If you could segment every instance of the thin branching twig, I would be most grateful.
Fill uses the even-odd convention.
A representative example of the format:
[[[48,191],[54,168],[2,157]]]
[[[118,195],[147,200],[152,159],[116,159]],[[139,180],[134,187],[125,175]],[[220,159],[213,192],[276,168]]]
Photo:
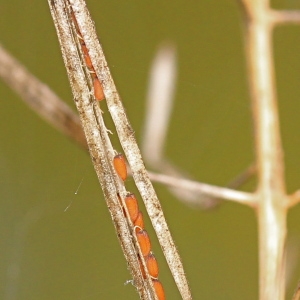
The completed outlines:
[[[289,11],[283,10],[279,11],[275,10],[270,10],[269,12],[269,16],[271,21],[274,25],[278,25],[295,24],[300,24],[300,11]]]
[[[299,282],[296,290],[293,296],[292,300],[299,300],[300,298],[300,284]]]
[[[279,126],[278,112],[274,79],[274,70],[272,52],[272,34],[273,24],[270,20],[269,0],[244,0],[245,13],[246,19],[245,25],[246,53],[248,65],[250,89],[252,101],[254,125],[255,125],[255,139],[257,166],[258,185],[256,193],[258,201],[259,249],[259,272],[260,270],[259,298],[265,300],[284,299],[285,255],[286,223],[287,210],[286,207],[287,199],[285,191],[284,172],[284,166]]]

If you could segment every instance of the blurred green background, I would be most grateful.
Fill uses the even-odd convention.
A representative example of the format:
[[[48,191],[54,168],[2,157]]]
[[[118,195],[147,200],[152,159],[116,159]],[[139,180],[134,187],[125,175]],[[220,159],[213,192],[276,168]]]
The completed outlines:
[[[133,287],[124,283],[130,276],[116,237],[104,199],[88,155],[33,113],[4,83],[0,81],[0,123],[1,128],[0,171],[0,300],[54,300],[138,299]],[[172,1],[101,1],[89,0],[88,5],[93,17],[112,72],[138,140],[141,140],[149,70],[158,45],[165,41],[171,41],[176,45],[178,60],[178,79],[173,113],[167,142],[166,157],[197,180],[218,185],[225,185],[254,160],[253,132],[246,74],[241,21],[238,6],[233,0],[189,1],[178,0]],[[211,212],[205,212],[186,206],[175,198],[161,184],[155,184],[173,235],[182,257],[194,299],[257,299],[258,283],[257,228],[255,214],[251,209],[234,203],[225,203]],[[47,2],[38,0],[0,0],[0,39],[3,46],[19,59],[30,71],[47,84],[73,107],[72,98]],[[291,192],[300,187],[300,120],[300,28],[294,25],[277,28],[274,37],[274,53],[276,64],[280,113],[286,164],[287,190]],[[289,212],[289,241],[291,273],[287,288],[287,299],[291,299],[292,293],[300,276],[300,206]],[[160,278],[166,289],[167,299],[180,299],[161,252],[152,232],[155,253],[161,266]],[[299,1],[293,0],[278,1],[273,2],[275,8],[300,9]],[[253,190],[255,182],[246,185],[245,190]],[[132,180],[128,182],[134,192]],[[82,181],[79,192],[74,194]],[[64,211],[72,200],[70,208]]]

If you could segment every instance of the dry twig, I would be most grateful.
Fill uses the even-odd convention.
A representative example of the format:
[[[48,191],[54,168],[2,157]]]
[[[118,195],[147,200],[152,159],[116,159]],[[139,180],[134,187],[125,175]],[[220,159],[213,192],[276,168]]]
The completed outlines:
[[[5,82],[16,92],[19,94],[21,99],[39,115],[64,134],[68,136],[86,150],[87,148],[86,140],[78,117],[69,106],[65,103],[46,85],[40,81],[28,71],[27,71],[25,67],[13,57],[0,45],[0,75]]]

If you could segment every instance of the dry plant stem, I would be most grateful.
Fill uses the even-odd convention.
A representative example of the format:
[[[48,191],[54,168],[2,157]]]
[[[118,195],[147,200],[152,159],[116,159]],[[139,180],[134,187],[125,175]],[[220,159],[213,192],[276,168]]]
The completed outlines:
[[[246,23],[246,46],[249,72],[250,88],[252,98],[255,130],[255,137],[257,164],[258,187],[257,192],[258,206],[257,213],[258,217],[259,243],[259,299],[264,300],[280,300],[284,299],[285,263],[284,261],[286,232],[286,201],[284,178],[284,169],[280,136],[278,115],[276,97],[274,83],[274,73],[272,57],[272,27],[269,16],[269,1],[265,0],[244,0],[247,18]]]
[[[132,240],[130,231],[117,195],[118,185],[115,180],[115,175],[112,170],[110,153],[111,145],[107,145],[107,133],[106,129],[99,119],[101,116],[101,112],[99,106],[93,104],[93,100],[87,83],[86,74],[83,69],[77,47],[74,40],[67,12],[69,8],[66,5],[64,0],[48,0],[61,46],[64,60],[74,96],[75,103],[78,110],[87,140],[90,153],[95,169],[103,190],[105,198],[121,244],[125,256],[128,262],[134,280],[134,284],[138,291],[141,299],[146,300],[153,300],[157,297],[151,295],[146,287],[141,273],[135,248]]]
[[[179,178],[175,178],[171,176],[149,172],[149,177],[150,175],[151,180],[170,186],[186,189],[193,191],[197,193],[206,195],[220,199],[228,200],[237,202],[254,208],[257,206],[257,202],[256,195],[249,193],[234,190],[226,188],[219,187],[207,184],[189,180]]]
[[[182,263],[172,238],[168,227],[160,204],[141,158],[140,152],[136,143],[133,130],[128,120],[118,93],[112,78],[105,58],[96,34],[93,23],[87,10],[83,0],[70,0],[70,2],[85,42],[90,52],[90,56],[97,75],[102,84],[109,111],[116,127],[117,133],[131,169],[135,183],[145,204],[149,216],[175,281],[183,299],[187,300],[192,298],[184,272]]]
[[[142,146],[142,152],[145,162],[150,166],[154,168],[159,168],[164,160],[163,151],[165,147],[166,137],[169,125],[174,99],[174,93],[176,81],[177,65],[175,47],[171,44],[164,44],[159,47],[152,64],[149,81],[148,94],[146,104],[146,114],[144,124],[144,128]]]
[[[300,202],[300,190],[295,191],[292,195],[291,194],[289,198],[289,202],[288,206],[289,208],[294,206]]]
[[[86,141],[78,116],[62,101],[59,98],[48,86],[44,84],[35,77],[21,64],[14,58],[0,45],[0,75],[3,79],[24,101],[27,104],[42,117],[52,125],[75,141],[82,147],[87,149]]]
[[[300,11],[291,11],[279,10],[281,11],[274,10],[270,10],[270,17],[271,23],[272,21],[274,25],[287,24],[291,24],[289,23],[295,24],[299,24],[300,22]]]
[[[294,294],[292,300],[299,300],[300,298],[300,283],[298,283],[297,289]]]
[[[256,173],[256,165],[254,164],[252,164],[249,166],[235,177],[233,180],[226,185],[227,188],[236,189],[240,187],[253,178]]]

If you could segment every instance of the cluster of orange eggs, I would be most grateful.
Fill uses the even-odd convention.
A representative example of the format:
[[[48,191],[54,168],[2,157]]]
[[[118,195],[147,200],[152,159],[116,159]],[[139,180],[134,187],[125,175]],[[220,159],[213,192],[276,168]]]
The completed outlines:
[[[129,216],[128,216],[134,225],[134,229],[137,240],[149,274],[151,278],[158,300],[165,300],[165,295],[163,287],[161,283],[158,279],[159,270],[156,258],[155,257],[151,250],[151,244],[149,236],[147,232],[144,228],[144,222],[142,213],[139,209],[137,200],[134,194],[128,193],[124,200]],[[91,75],[93,83],[94,95],[95,99],[99,101],[104,100],[105,97],[101,83],[97,76],[90,57],[88,49],[81,34],[74,12],[71,12],[71,16],[79,39],[84,60],[87,67]],[[127,179],[127,169],[125,160],[123,154],[117,154],[113,160],[114,167],[119,177],[124,181]],[[144,278],[146,279],[145,271],[140,258],[140,267]]]
[[[75,16],[73,12],[71,14],[76,30],[77,35],[80,41],[81,48],[86,65],[91,75],[93,83],[94,95],[95,99],[99,101],[103,100],[106,98],[105,97],[102,86],[98,77],[97,76],[90,57],[88,49],[85,43],[81,33]]]
[[[142,213],[139,209],[138,205],[138,201],[133,193],[128,193],[124,200],[129,216],[128,216],[133,224],[137,240],[143,257],[145,261],[148,272],[150,274],[155,291],[157,296],[159,300],[165,300],[165,293],[163,287],[161,283],[158,279],[159,271],[157,260],[151,250],[151,244],[149,236],[147,232],[144,227],[144,222]],[[116,171],[119,177],[124,181],[127,179],[127,169],[125,160],[123,154],[117,154],[113,160],[113,164]],[[140,267],[144,278],[146,279],[146,274],[142,263],[140,260]]]

